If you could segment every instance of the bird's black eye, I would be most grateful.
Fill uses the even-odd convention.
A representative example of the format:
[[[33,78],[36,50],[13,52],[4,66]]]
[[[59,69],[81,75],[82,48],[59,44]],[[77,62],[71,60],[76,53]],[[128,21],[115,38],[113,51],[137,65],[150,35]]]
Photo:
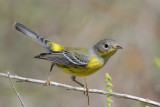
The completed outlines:
[[[109,47],[108,44],[104,44],[104,48],[107,49]]]

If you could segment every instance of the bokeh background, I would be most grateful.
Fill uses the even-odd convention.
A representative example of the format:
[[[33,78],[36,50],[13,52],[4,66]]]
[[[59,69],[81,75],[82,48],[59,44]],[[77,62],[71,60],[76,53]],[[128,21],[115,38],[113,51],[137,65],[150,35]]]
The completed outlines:
[[[13,25],[16,21],[25,25],[46,38],[59,44],[66,46],[83,47],[88,48],[100,40],[106,38],[111,38],[117,41],[124,49],[117,52],[109,61],[105,67],[104,67],[96,73],[88,77],[87,78],[88,87],[91,88],[101,89],[105,90],[106,83],[105,80],[105,73],[107,72],[112,76],[113,90],[116,92],[129,94],[150,99],[157,101],[160,101],[160,71],[153,60],[160,57],[160,1],[158,0],[90,0],[0,0],[0,72],[7,73],[8,71],[12,74],[32,78],[46,80],[50,66],[50,62],[49,62],[32,58],[40,53],[45,52],[42,47],[15,30]],[[46,87],[39,85],[28,83],[21,83],[14,81],[16,87],[27,107],[87,107],[87,99],[82,92],[70,91],[56,87]],[[0,107],[21,107],[17,97],[14,92],[8,79],[0,77]],[[53,81],[75,86],[79,86],[70,80],[70,76],[56,67],[54,67],[51,78]],[[115,102],[111,105],[114,107],[144,107],[145,104],[129,100],[112,97]],[[90,107],[106,107],[107,103],[106,96],[93,94],[90,94]],[[76,78],[80,81],[84,83],[83,78]]]

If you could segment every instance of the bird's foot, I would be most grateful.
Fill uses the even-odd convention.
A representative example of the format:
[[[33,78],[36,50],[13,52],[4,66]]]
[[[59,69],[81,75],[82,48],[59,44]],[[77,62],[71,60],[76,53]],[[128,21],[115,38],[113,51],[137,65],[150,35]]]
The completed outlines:
[[[51,86],[51,82],[50,78],[47,78],[46,83],[42,86]]]
[[[84,86],[84,95],[87,96],[88,96],[89,91],[87,86]]]

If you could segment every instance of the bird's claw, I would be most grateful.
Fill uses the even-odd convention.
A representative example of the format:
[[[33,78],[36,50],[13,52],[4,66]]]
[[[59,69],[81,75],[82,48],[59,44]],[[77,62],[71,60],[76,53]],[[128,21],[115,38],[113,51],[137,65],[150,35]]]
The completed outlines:
[[[51,86],[51,81],[49,77],[46,81],[46,83],[42,86]]]
[[[88,91],[89,91],[87,86],[84,86],[84,95],[87,96],[88,96]]]

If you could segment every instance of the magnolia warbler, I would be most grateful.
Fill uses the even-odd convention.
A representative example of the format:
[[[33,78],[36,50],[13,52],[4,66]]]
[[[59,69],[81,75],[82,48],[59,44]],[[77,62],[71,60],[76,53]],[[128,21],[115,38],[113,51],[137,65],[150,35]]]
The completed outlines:
[[[60,68],[65,72],[71,75],[72,80],[80,85],[84,87],[85,86],[76,80],[76,76],[81,77],[89,76],[90,75],[94,73],[103,67],[107,62],[111,56],[115,54],[118,49],[122,49],[122,47],[117,44],[114,40],[110,39],[104,39],[100,41],[92,47],[90,48],[84,48],[66,47],[62,46],[53,42],[51,42],[23,25],[19,23],[16,23],[15,25],[15,29],[31,38],[32,39],[42,46],[47,52],[48,53],[42,53],[34,57],[35,58],[47,60],[52,62],[50,69],[50,70],[47,81],[46,80],[46,85],[50,85],[50,74],[54,65],[58,66]]]

